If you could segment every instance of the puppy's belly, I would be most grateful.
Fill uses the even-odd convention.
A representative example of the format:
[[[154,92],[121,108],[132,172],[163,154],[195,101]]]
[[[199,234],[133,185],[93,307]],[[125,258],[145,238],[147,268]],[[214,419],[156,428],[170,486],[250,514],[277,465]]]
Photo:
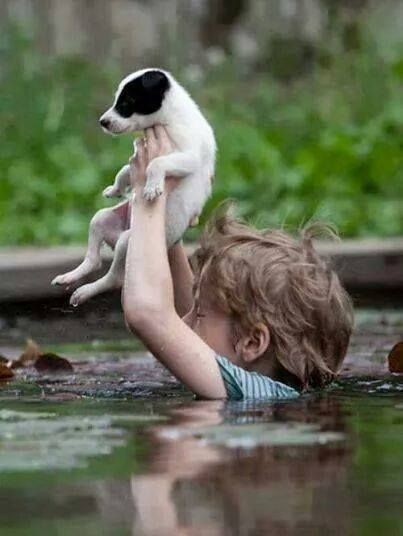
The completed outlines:
[[[168,248],[176,242],[182,237],[189,225],[190,221],[192,218],[185,198],[180,194],[181,192],[174,191],[170,193],[167,201],[166,214],[166,236]]]
[[[203,173],[195,174],[184,177],[182,182],[170,193],[167,201],[166,228],[167,243],[170,247],[181,238],[193,219],[201,214],[203,207],[211,192],[211,184],[210,179],[207,173]]]

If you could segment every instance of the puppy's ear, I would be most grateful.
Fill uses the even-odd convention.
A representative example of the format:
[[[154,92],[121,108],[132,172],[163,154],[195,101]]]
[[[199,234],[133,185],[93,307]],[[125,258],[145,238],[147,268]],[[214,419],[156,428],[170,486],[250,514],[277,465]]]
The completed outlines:
[[[168,85],[168,80],[165,74],[160,71],[155,70],[151,71],[146,71],[141,78],[142,87],[146,90],[161,89],[165,89]]]

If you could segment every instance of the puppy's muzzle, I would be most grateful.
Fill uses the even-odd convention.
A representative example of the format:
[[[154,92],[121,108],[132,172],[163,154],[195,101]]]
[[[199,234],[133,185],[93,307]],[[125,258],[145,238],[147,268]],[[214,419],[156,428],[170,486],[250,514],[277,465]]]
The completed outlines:
[[[102,117],[101,117],[99,121],[100,124],[104,129],[109,130],[111,125],[111,121],[109,119]]]

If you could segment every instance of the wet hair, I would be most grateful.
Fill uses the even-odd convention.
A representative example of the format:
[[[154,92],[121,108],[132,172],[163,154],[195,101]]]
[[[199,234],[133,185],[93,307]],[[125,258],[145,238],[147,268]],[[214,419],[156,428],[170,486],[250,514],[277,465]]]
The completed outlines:
[[[201,294],[213,306],[231,316],[236,327],[249,334],[263,322],[270,330],[270,344],[265,356],[270,359],[276,373],[276,378],[303,391],[312,388],[323,387],[333,380],[345,356],[353,326],[353,309],[351,300],[341,284],[337,275],[330,267],[328,262],[317,253],[313,244],[314,239],[324,235],[336,236],[332,229],[321,223],[311,224],[300,230],[298,237],[293,237],[282,230],[270,229],[258,230],[235,218],[226,209],[217,213],[207,226],[201,238],[200,247],[194,254],[192,262],[195,272],[195,299],[197,304]]]

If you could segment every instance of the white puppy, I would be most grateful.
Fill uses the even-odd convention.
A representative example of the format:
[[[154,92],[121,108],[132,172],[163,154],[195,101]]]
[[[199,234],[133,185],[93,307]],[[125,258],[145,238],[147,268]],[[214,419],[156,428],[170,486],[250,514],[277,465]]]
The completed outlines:
[[[214,174],[216,146],[213,131],[196,104],[185,90],[168,72],[158,69],[144,69],[127,76],[119,85],[113,105],[100,117],[100,124],[106,133],[119,134],[137,131],[159,124],[164,126],[175,148],[171,154],[154,159],[148,166],[144,196],[151,202],[163,192],[165,176],[183,177],[183,181],[170,193],[167,202],[166,227],[167,245],[170,246],[180,239],[188,227],[199,215],[211,191],[211,180]],[[91,221],[87,253],[82,264],[73,271],[55,278],[51,284],[72,285],[101,266],[100,248],[104,242],[115,249],[113,262],[107,274],[99,280],[78,288],[70,298],[71,305],[79,305],[95,295],[121,286],[123,282],[126,251],[129,234],[130,213],[128,200],[114,207],[100,210]],[[109,197],[121,196],[130,184],[129,166],[125,165],[117,174],[114,184],[104,190],[104,196]]]

